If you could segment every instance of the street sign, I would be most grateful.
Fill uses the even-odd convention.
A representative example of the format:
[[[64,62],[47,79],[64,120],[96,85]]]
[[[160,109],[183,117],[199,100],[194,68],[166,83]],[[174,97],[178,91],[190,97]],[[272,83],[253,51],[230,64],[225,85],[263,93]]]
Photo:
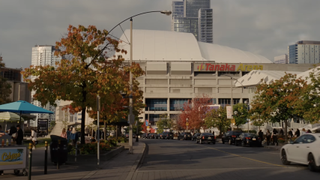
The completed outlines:
[[[227,115],[227,119],[231,119],[234,117],[232,116],[233,114],[232,106],[226,106]]]
[[[145,121],[145,126],[148,126],[148,120]]]

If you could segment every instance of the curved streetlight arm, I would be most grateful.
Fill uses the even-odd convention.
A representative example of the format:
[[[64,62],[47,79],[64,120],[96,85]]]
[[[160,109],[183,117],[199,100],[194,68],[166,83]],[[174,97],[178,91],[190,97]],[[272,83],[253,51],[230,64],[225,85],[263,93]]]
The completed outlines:
[[[162,14],[168,15],[168,16],[172,14],[172,12],[170,11],[162,11],[156,10],[158,11],[149,11],[136,14],[125,19],[116,25],[109,31],[108,32],[109,35],[110,33],[111,32],[117,27],[124,22],[130,19],[131,20],[133,20],[131,19],[137,16],[145,14],[152,13],[160,12]],[[92,59],[94,60],[99,56],[101,55],[103,51],[107,48],[108,44],[107,44],[101,49],[100,53],[99,53]]]
[[[118,26],[124,22],[137,16],[145,14],[159,12],[166,15],[171,15],[172,12],[170,11],[162,11],[156,10],[158,11],[150,11],[139,13],[125,19],[112,28],[108,33],[110,34],[111,30],[112,31]]]

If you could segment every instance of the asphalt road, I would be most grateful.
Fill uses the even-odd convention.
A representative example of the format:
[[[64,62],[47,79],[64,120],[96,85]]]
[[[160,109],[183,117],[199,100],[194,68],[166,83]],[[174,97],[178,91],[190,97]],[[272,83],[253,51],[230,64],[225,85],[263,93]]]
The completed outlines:
[[[164,140],[156,139],[148,139],[146,140],[140,140],[148,144],[148,153],[145,157],[142,164],[135,173],[133,179],[141,180],[142,179],[150,180],[154,179],[158,180],[163,179],[219,179],[227,180],[229,179],[242,180],[256,179],[281,180],[287,179],[294,180],[296,179],[301,180],[306,178],[311,179],[319,179],[320,173],[318,172],[310,172],[307,168],[307,166],[297,165],[282,165],[280,159],[278,151],[268,149],[261,147],[243,147],[218,143],[214,144],[197,144],[193,141]]]

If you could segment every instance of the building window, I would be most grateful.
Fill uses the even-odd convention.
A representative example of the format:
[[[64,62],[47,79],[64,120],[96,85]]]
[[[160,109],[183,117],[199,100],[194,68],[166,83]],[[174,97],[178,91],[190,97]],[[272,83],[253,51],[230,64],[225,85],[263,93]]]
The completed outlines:
[[[148,111],[146,110],[155,111],[167,111],[167,99],[146,99],[146,104],[147,106],[145,110]]]
[[[170,111],[179,111],[183,110],[183,107],[185,103],[189,103],[187,102],[191,100],[192,99],[170,99]]]

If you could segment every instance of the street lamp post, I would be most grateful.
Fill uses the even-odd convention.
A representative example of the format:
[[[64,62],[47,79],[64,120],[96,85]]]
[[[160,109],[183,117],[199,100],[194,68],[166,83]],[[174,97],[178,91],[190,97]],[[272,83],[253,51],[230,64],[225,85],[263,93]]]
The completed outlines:
[[[132,73],[130,70],[129,81],[129,88],[130,92],[129,99],[129,113],[128,117],[129,129],[129,153],[133,153],[133,142],[132,137],[133,139],[132,132],[132,126],[134,118],[133,117],[133,111],[132,86],[133,76],[132,78]],[[112,28],[109,32],[109,33],[118,26],[124,22],[130,19],[130,66],[132,66],[133,56],[133,32],[132,34],[133,26],[133,18],[144,14],[153,13],[159,13],[167,15],[171,15],[171,11],[149,11],[145,12],[142,12],[125,19]],[[107,48],[107,46],[103,47],[105,48],[102,48],[101,52]]]
[[[244,103],[248,106],[246,107],[247,109],[247,114],[248,116],[249,107],[248,109],[249,104],[248,101],[244,101]],[[248,129],[248,134],[249,132],[249,127],[250,121],[247,116]]]

